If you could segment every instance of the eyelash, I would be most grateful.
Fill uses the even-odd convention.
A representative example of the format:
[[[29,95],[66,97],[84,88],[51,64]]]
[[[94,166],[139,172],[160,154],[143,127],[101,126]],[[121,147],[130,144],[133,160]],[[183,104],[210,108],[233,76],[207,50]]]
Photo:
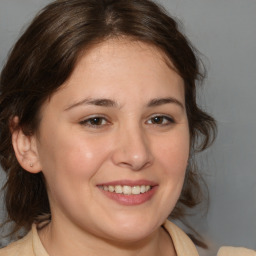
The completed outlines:
[[[152,124],[151,122],[151,124],[154,125],[167,126],[175,123],[175,121],[172,117],[164,115],[154,115],[156,116],[152,116],[149,120],[151,120]],[[162,122],[161,124],[155,123],[153,123],[154,122],[158,120],[156,120],[157,118],[161,120],[159,121],[163,121]],[[153,122],[152,121],[153,120],[154,120]]]
[[[94,116],[96,117],[91,117],[87,119],[83,120],[79,122],[81,125],[93,128],[97,128],[98,129],[106,126],[110,124],[112,122],[108,121],[105,117],[98,116]],[[175,123],[175,121],[172,117],[164,115],[156,115],[151,117],[145,122],[151,125],[158,126],[167,126]],[[157,123],[157,121],[159,121],[162,123]]]
[[[100,127],[105,126],[111,123],[104,117],[98,116],[94,116],[96,117],[91,117],[87,119],[80,121],[79,123],[82,125],[94,128],[102,128]],[[96,123],[98,122],[96,121],[100,121],[100,124],[95,124]],[[102,123],[103,121],[107,123],[103,124]],[[92,122],[95,122],[94,125]]]

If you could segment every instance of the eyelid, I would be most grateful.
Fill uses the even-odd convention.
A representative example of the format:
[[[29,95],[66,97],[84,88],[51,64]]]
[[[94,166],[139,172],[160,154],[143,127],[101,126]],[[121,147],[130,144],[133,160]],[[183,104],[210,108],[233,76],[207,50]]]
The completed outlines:
[[[103,115],[93,115],[82,119],[79,123],[80,124],[87,127],[97,128],[101,128],[106,126],[110,124],[111,123],[107,117]],[[92,124],[88,123],[94,119],[101,119],[106,121],[106,124],[98,124],[100,125]]]
[[[85,127],[97,129],[104,128],[109,125],[111,124],[111,122],[108,117],[107,117],[103,114],[97,114],[93,115],[85,117],[79,121],[79,124]],[[175,119],[170,115],[168,114],[163,114],[159,113],[155,114],[149,115],[145,122],[147,124],[157,126],[166,126],[171,125],[176,123]],[[158,123],[152,122],[152,119],[158,117],[163,119],[163,123]],[[92,120],[95,119],[101,119],[101,121],[104,120],[104,123],[97,124],[89,123],[94,121]]]
[[[161,126],[170,125],[176,123],[175,119],[171,116],[166,114],[154,114],[150,116],[149,115],[149,119],[148,117],[147,119],[146,123],[147,122],[152,119],[156,117],[160,117],[165,119],[169,122],[165,124],[156,124],[152,123],[152,125],[161,125],[159,126],[163,125]]]

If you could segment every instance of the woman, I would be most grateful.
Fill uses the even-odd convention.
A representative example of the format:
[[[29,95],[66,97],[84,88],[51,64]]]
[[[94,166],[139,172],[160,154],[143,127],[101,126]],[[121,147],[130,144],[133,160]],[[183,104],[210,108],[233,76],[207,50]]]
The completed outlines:
[[[201,77],[198,62],[188,41],[178,30],[175,21],[153,3],[147,0],[125,1],[67,0],[53,2],[38,15],[16,44],[1,75],[1,149],[1,163],[7,175],[5,202],[9,220],[14,222],[13,234],[23,227],[28,234],[24,238],[1,250],[0,255],[51,255],[152,255],[198,255],[194,245],[187,235],[172,223],[166,220],[169,215],[174,219],[183,219],[187,207],[193,207],[197,204],[200,191],[198,178],[192,163],[194,152],[203,150],[208,147],[214,137],[215,125],[214,119],[197,107],[196,100],[196,81]]]

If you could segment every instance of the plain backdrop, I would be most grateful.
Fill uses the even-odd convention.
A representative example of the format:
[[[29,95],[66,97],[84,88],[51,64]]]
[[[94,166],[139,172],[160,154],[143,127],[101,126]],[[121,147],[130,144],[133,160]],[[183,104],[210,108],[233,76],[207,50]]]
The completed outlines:
[[[210,191],[210,204],[207,216],[203,216],[200,212],[191,219],[193,226],[208,240],[210,247],[210,251],[201,253],[201,255],[216,255],[217,248],[222,245],[243,246],[256,249],[256,116],[256,0],[158,0],[172,16],[176,17],[182,23],[183,30],[190,40],[202,54],[202,58],[208,71],[208,76],[199,94],[200,105],[217,119],[219,132],[216,142],[210,149],[199,157],[199,164]],[[0,0],[0,68],[2,67],[7,57],[9,50],[15,41],[38,10],[51,1],[45,0]],[[0,218],[4,215],[3,206],[0,210]],[[2,183],[5,179],[2,172],[0,176]],[[0,244],[7,242],[3,237]]]

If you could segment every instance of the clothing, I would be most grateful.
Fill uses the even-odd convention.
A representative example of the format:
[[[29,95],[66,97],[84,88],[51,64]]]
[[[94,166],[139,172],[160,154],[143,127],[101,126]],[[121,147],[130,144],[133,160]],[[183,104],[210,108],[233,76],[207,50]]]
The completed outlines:
[[[23,238],[19,240],[0,250],[0,256],[49,256],[46,251],[42,244],[38,235],[36,225],[34,224],[31,231]],[[178,256],[199,256],[199,255],[195,246],[188,236],[184,233],[181,229],[171,222],[167,220],[163,225],[171,237]],[[256,251],[249,250],[244,248],[224,247],[219,250],[219,251],[217,256],[256,256]]]
[[[245,248],[235,247],[237,248],[231,247],[221,247],[219,251],[217,256],[256,256],[256,251],[250,250]]]

